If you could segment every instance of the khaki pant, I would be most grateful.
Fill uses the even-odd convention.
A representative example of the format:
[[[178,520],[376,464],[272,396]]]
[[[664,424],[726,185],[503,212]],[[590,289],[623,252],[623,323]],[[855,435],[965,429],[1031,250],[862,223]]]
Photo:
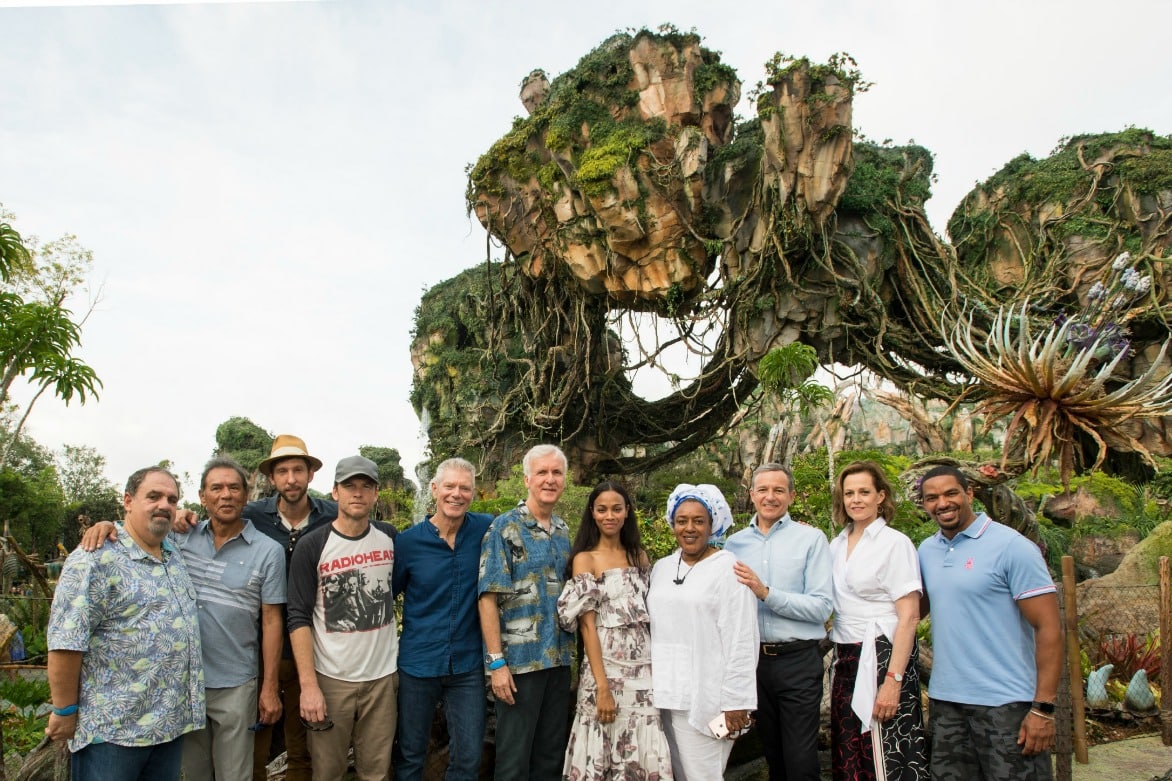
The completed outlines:
[[[327,715],[334,725],[330,730],[308,731],[308,743],[312,760],[314,781],[337,781],[346,774],[349,748],[353,745],[355,752],[355,775],[358,781],[386,781],[389,775],[392,747],[397,721],[397,673],[370,681],[360,682],[341,681],[318,673],[317,678],[325,701]]]
[[[213,779],[248,781],[253,753],[253,734],[248,728],[257,720],[257,683],[255,679],[236,687],[206,689],[206,704],[207,724],[205,728],[187,734],[183,740],[182,765],[185,778],[189,781],[209,781]]]

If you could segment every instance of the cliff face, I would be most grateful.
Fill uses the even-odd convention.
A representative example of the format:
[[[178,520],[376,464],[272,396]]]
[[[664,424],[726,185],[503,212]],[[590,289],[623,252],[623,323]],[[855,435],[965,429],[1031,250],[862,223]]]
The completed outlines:
[[[1041,195],[1037,183],[1055,178],[1018,168],[977,188],[954,217],[957,252],[934,233],[921,208],[930,194],[932,155],[920,146],[892,147],[854,140],[851,98],[864,85],[849,56],[836,56],[824,65],[777,56],[766,65],[766,78],[750,95],[754,117],[738,124],[733,115],[743,87],[736,73],[693,34],[670,30],[613,36],[553,81],[535,70],[522,83],[521,100],[528,112],[469,170],[468,207],[508,253],[503,262],[471,270],[424,297],[417,322],[415,404],[445,431],[432,451],[488,454],[504,442],[559,441],[568,447],[582,475],[650,468],[697,447],[722,428],[754,394],[757,361],[772,348],[799,340],[814,347],[822,361],[861,365],[919,394],[952,400],[963,390],[956,361],[941,346],[941,318],[966,308],[982,317],[1012,296],[1049,289],[1056,312],[1080,302],[1095,270],[1124,242],[1154,256],[1166,251],[1169,185],[1148,166],[1132,166],[1135,185],[1109,207],[1119,227],[1102,235],[1086,230],[1088,216],[1062,192]],[[1077,197],[1106,209],[1105,186],[1133,157],[1158,156],[1154,171],[1172,170],[1160,139],[1094,139],[1100,166],[1067,172],[1068,178],[1092,177],[1099,189],[1076,185]],[[662,364],[672,348],[691,352],[695,374],[663,399],[648,401],[631,390],[631,371]],[[1156,358],[1148,346],[1158,337],[1137,330],[1134,372]],[[1167,297],[1163,276],[1154,292],[1156,321]],[[465,302],[451,310],[440,307],[455,296]]]

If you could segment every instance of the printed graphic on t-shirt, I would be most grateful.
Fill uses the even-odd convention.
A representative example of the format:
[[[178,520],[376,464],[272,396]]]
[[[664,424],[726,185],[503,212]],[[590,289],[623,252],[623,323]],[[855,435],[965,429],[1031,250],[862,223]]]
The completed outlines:
[[[381,628],[391,623],[393,618],[393,607],[388,567],[378,566],[374,569],[378,574],[368,574],[364,569],[358,568],[321,576],[326,632],[358,632]]]

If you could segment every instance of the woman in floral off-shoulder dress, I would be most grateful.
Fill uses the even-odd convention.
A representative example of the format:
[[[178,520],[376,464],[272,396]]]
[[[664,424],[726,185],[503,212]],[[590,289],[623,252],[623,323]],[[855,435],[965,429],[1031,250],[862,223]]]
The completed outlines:
[[[558,601],[559,619],[564,629],[580,631],[586,658],[581,667],[576,710],[562,776],[567,781],[661,781],[673,778],[669,750],[657,707],[652,704],[650,632],[646,601],[649,561],[641,543],[633,505],[626,488],[609,480],[597,486],[589,496],[580,528],[571,551],[569,579]]]

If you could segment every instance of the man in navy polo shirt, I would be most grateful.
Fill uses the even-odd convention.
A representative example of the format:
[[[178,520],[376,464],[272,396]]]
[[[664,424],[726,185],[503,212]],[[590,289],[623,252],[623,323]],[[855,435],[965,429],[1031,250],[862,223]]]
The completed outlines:
[[[1050,753],[1055,742],[1054,706],[1062,657],[1062,640],[1055,588],[1038,547],[1014,530],[972,510],[973,493],[964,474],[952,466],[938,466],[924,474],[920,490],[923,509],[937,522],[940,532],[920,543],[919,552],[924,592],[920,614],[927,616],[932,607],[933,669],[929,687],[932,778],[936,781],[1041,781],[1051,779]]]
[[[446,781],[473,781],[478,778],[486,717],[486,703],[477,594],[481,542],[494,516],[468,512],[475,486],[473,465],[462,458],[450,458],[439,464],[429,486],[437,507],[435,513],[398,535],[393,580],[394,593],[403,595],[402,628],[398,656],[399,688],[398,749],[394,774],[397,781],[420,781],[426,759],[432,719],[437,703],[443,701],[449,736],[449,762]]]

